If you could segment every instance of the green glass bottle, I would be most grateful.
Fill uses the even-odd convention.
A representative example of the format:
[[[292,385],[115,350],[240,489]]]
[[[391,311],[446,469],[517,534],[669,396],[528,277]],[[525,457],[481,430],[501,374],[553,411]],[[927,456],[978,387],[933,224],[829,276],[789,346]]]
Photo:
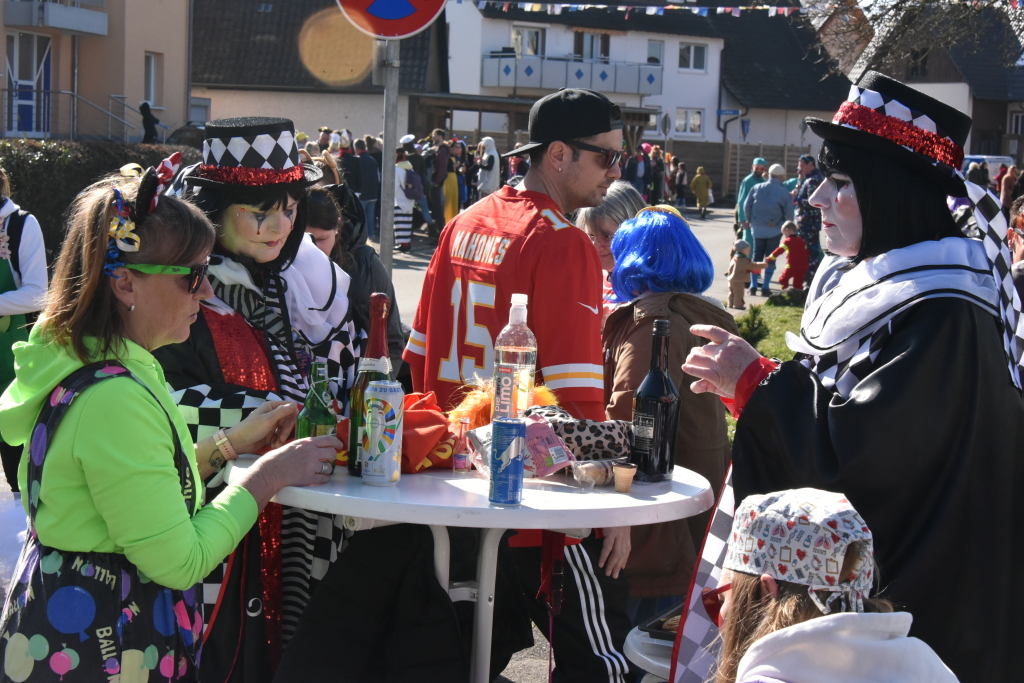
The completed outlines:
[[[310,386],[304,406],[297,417],[296,430],[296,438],[304,438],[308,437],[335,434],[337,422],[335,415],[330,408],[330,396],[326,363],[313,362],[310,377]]]
[[[389,297],[383,293],[373,293],[370,297],[369,311],[370,315],[370,330],[366,355],[360,359],[357,375],[350,396],[349,416],[350,422],[350,434],[347,466],[350,475],[361,476],[361,460],[359,451],[362,440],[363,412],[363,396],[370,381],[392,380],[390,364],[388,357],[387,320],[390,304]]]

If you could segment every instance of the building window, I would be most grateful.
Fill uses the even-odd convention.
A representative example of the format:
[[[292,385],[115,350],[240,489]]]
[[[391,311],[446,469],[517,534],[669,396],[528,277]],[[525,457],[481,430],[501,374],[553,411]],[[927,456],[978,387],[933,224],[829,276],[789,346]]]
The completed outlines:
[[[648,64],[662,64],[663,58],[664,45],[663,41],[657,40],[648,40],[647,61]]]
[[[1010,132],[1014,135],[1024,135],[1024,112],[1013,112],[1011,115],[1011,123]]]
[[[679,70],[706,71],[706,45],[701,45],[684,43],[680,43],[679,54]]]
[[[606,34],[589,33],[577,31],[574,34],[574,55],[578,58],[585,60],[599,61],[605,63],[609,62],[610,46],[610,36]]]
[[[920,50],[911,50],[910,53],[908,71],[908,80],[913,79],[921,80],[927,78],[928,74],[928,49],[922,49]]]
[[[512,27],[512,42],[517,58],[525,56],[542,56],[544,53],[544,29],[537,28],[517,27]]]
[[[212,102],[210,98],[203,98],[191,97],[189,111],[188,122],[202,124],[209,120],[209,115]]]
[[[697,109],[677,108],[676,113],[675,132],[691,135],[697,135],[702,134],[703,110]]]
[[[144,81],[143,100],[155,107],[162,104],[161,92],[162,88],[162,55],[155,53],[146,52],[144,58]]]

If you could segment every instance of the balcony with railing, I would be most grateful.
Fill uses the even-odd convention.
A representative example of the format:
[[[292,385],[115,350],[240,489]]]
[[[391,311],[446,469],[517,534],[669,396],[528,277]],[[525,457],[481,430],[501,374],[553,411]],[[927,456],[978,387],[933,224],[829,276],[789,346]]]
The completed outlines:
[[[2,90],[2,133],[5,138],[60,139],[71,140],[110,140],[120,142],[127,142],[141,135],[141,128],[122,117],[70,91],[65,91],[19,88]]]
[[[564,87],[575,88],[590,88],[608,93],[648,95],[658,95],[662,94],[663,68],[660,64],[617,62],[579,58],[575,56],[517,56],[514,52],[502,51],[484,55],[482,65],[482,86],[489,87],[527,88],[554,90]]]
[[[68,32],[98,35],[107,35],[108,27],[108,18],[105,9],[105,0],[5,0],[3,12],[4,25],[10,28],[50,28]]]

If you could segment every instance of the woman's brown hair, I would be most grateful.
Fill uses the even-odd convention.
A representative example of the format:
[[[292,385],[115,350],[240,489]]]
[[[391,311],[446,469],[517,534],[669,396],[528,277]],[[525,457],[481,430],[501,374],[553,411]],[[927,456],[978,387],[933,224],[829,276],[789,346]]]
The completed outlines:
[[[742,658],[755,642],[768,635],[785,628],[824,616],[809,595],[807,586],[786,581],[778,581],[778,596],[761,595],[760,577],[733,571],[731,580],[729,615],[720,633],[722,641],[721,655],[714,683],[735,683],[739,664]],[[864,612],[886,613],[894,611],[890,602],[880,598],[864,598]],[[840,576],[849,576],[859,553],[855,542],[847,550]],[[830,594],[824,591],[817,591],[823,603],[828,600]]]
[[[119,174],[102,179],[82,191],[74,200],[67,213],[67,233],[39,324],[48,341],[55,342],[72,351],[84,362],[118,356],[123,350],[124,319],[122,311],[109,283],[110,276],[104,271],[109,245],[109,226],[115,215],[113,189],[118,189],[126,201],[135,203],[139,181]],[[117,259],[123,263],[144,263],[162,265],[194,265],[211,251],[215,238],[214,227],[201,211],[190,203],[171,196],[161,196],[157,207],[134,227],[140,241],[140,249],[135,252],[117,251]],[[95,348],[90,350],[85,342],[88,337],[96,338]]]
[[[342,215],[338,204],[331,192],[322,188],[313,188],[308,191],[307,206],[308,204],[307,227],[335,231],[335,242],[329,257],[333,261],[340,266],[344,263],[346,257],[342,232]]]

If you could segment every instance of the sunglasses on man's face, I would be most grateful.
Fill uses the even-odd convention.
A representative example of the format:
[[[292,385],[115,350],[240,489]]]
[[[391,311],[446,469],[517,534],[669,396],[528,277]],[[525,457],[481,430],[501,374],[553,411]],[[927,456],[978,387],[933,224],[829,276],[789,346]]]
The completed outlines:
[[[580,150],[594,152],[604,156],[605,170],[610,169],[621,161],[623,154],[622,150],[616,150],[599,147],[578,141],[573,140],[566,143],[570,146]]]
[[[168,274],[186,276],[188,284],[188,292],[193,295],[202,285],[206,277],[209,264],[209,259],[200,264],[192,267],[184,266],[144,264],[126,264],[125,268],[148,274]]]

